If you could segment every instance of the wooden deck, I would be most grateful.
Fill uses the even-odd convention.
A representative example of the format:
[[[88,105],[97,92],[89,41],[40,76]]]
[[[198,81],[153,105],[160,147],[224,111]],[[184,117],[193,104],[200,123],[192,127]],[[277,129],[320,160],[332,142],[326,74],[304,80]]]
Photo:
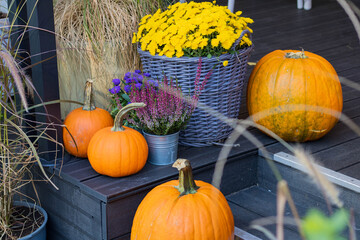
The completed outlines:
[[[54,239],[128,239],[132,218],[138,205],[146,194],[156,185],[177,177],[177,170],[167,166],[155,166],[147,164],[141,172],[132,176],[121,178],[112,178],[100,175],[93,170],[86,159],[78,159],[67,155],[61,168],[47,168],[54,173],[54,180],[60,187],[59,191],[52,190],[47,184],[41,182],[39,193],[44,206],[49,213],[49,235]],[[237,0],[235,10],[242,10],[244,15],[253,18],[255,22],[252,26],[254,30],[253,39],[255,48],[250,61],[256,62],[264,55],[276,49],[303,49],[324,56],[334,67],[339,75],[360,83],[360,45],[351,22],[335,0],[321,0],[313,1],[313,9],[309,11],[296,9],[296,0]],[[259,181],[256,171],[258,167],[258,149],[242,136],[237,142],[240,146],[233,149],[225,169],[221,190],[228,198],[234,212],[237,226],[244,228],[250,221],[239,220],[239,207],[251,209],[254,205],[246,207],[246,195],[252,193],[261,196],[265,192],[253,186]],[[338,123],[328,135],[319,141],[301,144],[309,151],[326,167],[358,179],[360,179],[360,138],[342,123]],[[210,182],[214,166],[221,148],[217,146],[200,148],[180,147],[178,157],[187,158],[192,162],[196,178]],[[360,126],[360,92],[343,85],[344,105],[343,113]],[[255,129],[249,130],[263,143],[272,154],[286,151],[280,144]],[[276,213],[263,206],[264,214],[252,214],[253,218]],[[243,95],[241,118],[247,117],[245,102],[245,95]],[[217,1],[221,4],[226,5],[226,1]],[[245,188],[247,192],[238,192]],[[252,71],[249,67],[248,75]],[[259,205],[266,204],[259,201]]]
[[[360,45],[353,26],[345,13],[336,1],[325,0],[313,1],[313,9],[309,11],[298,10],[294,1],[266,1],[256,0],[254,1],[239,1],[237,8],[241,9],[245,15],[252,17],[255,22],[253,26],[254,30],[254,42],[256,47],[251,60],[256,61],[269,52],[275,49],[302,49],[321,55],[332,64],[339,75],[360,84]],[[324,166],[355,178],[360,179],[360,151],[358,147],[360,142],[359,137],[350,129],[340,121],[328,135],[317,141],[300,144],[309,152]],[[343,114],[360,126],[360,92],[350,87],[342,85],[344,101]],[[267,149],[272,155],[282,151],[288,152],[280,143],[269,144]]]

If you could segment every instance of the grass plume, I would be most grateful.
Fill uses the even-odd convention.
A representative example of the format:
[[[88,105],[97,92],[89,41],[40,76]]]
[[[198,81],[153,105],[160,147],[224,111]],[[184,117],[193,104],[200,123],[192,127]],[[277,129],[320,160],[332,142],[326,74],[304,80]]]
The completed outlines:
[[[301,164],[305,167],[307,174],[312,178],[314,182],[321,190],[326,198],[327,196],[331,201],[332,203],[339,207],[342,207],[343,205],[342,201],[339,198],[340,193],[334,185],[319,171],[314,159],[313,156],[307,153],[300,147],[296,147],[294,153],[297,158]]]

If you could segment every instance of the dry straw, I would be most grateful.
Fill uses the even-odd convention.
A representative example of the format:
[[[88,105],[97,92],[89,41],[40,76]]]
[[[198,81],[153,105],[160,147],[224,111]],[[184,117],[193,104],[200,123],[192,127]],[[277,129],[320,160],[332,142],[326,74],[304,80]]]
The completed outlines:
[[[138,23],[143,15],[152,13],[159,8],[163,8],[169,2],[158,0],[70,0],[58,0],[54,5],[55,30],[57,34],[57,47],[59,72],[60,98],[68,100],[82,101],[83,97],[83,90],[86,80],[90,79],[94,79],[95,99],[98,107],[108,108],[109,102],[107,89],[111,86],[111,79],[116,78],[121,78],[125,72],[132,71],[140,68],[140,62],[135,46],[131,43],[132,37],[132,33],[137,31]],[[62,107],[62,118],[77,106],[73,104],[63,104]]]

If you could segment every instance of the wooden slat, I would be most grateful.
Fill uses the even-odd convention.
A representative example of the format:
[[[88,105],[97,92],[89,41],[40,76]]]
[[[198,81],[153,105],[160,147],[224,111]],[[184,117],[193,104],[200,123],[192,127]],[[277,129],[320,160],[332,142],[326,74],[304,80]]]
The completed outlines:
[[[252,221],[260,219],[266,217],[276,216],[276,214],[271,214],[274,210],[276,213],[276,196],[270,193],[264,194],[258,194],[264,191],[256,187],[248,189],[239,192],[234,195],[227,196],[228,201],[234,216],[235,224],[237,227],[241,228],[250,233],[263,239],[268,239],[260,232],[255,230],[249,229],[249,225]],[[293,227],[289,227],[285,225],[284,229],[285,239],[293,239],[295,240],[300,238],[297,232]],[[275,234],[275,224],[263,227],[268,229]],[[243,202],[250,203],[257,203],[261,205],[256,206],[244,205]],[[253,193],[248,193],[249,190],[254,190],[254,188],[257,188],[259,193],[251,192]],[[270,206],[274,205],[274,207]]]
[[[357,164],[355,163],[360,163],[359,153],[360,139],[359,137],[346,142],[345,142],[333,147],[324,150],[315,154],[314,153],[314,157],[323,165],[330,169],[337,171],[351,166]]]
[[[360,163],[356,163],[356,164],[348,166],[340,170],[339,172],[351,177],[359,179],[360,165]]]
[[[51,233],[50,234],[51,238],[48,239],[52,239],[71,240],[77,239],[90,240],[98,240],[100,239],[95,236],[91,235],[91,233],[82,231],[78,228],[78,225],[83,225],[80,222],[77,224],[67,222],[67,220],[59,217],[56,212],[49,211],[48,214],[50,215],[47,226],[47,231]]]
[[[356,134],[350,129],[344,126],[344,123],[338,123],[334,128],[334,129],[321,139],[316,141],[308,142],[299,145],[304,148],[309,152],[313,154],[336,146],[342,144],[340,143],[347,142],[353,140],[357,138]],[[279,143],[277,143],[267,147],[267,151],[273,154],[283,151],[283,152],[290,153],[290,151],[286,149]],[[360,124],[360,116],[353,119],[356,124]],[[323,166],[326,167],[331,168],[331,165],[327,166]]]
[[[61,225],[65,222],[70,225],[74,225],[76,228],[67,228],[60,232],[66,236],[71,236],[75,232],[85,232],[95,239],[102,239],[102,235],[101,228],[103,224],[101,216],[102,213],[100,200],[90,196],[77,187],[55,175],[51,179],[60,190],[57,190],[47,183],[43,181],[36,181],[36,192],[40,199],[42,205],[49,215],[53,220],[53,226]],[[28,186],[26,190],[26,195],[35,198],[35,194],[31,186]],[[42,179],[42,175],[39,170],[34,171],[36,180]],[[55,214],[58,218],[52,218]]]

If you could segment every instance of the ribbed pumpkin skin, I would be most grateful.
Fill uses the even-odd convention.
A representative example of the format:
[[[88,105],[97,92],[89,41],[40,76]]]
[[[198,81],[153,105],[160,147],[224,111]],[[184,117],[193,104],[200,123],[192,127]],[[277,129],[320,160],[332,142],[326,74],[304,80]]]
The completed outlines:
[[[139,206],[134,218],[131,235],[131,240],[190,240],[234,240],[234,220],[229,206],[225,198],[221,192],[210,184],[200,181],[195,181],[196,185],[200,187],[195,194],[189,194],[179,197],[179,191],[174,187],[180,184],[178,180],[173,180],[156,187],[148,193]]]
[[[302,142],[319,139],[329,132],[337,122],[342,110],[343,104],[342,89],[336,72],[330,63],[320,56],[309,52],[304,52],[308,58],[302,59],[293,59],[285,57],[286,53],[291,52],[299,52],[291,50],[276,50],[263,57],[257,64],[252,72],[248,83],[247,96],[247,104],[248,110],[254,121],[272,131],[286,141],[291,141]]]
[[[66,150],[71,154],[78,157],[85,158],[87,157],[87,150],[90,140],[95,133],[99,130],[103,128],[108,127],[113,125],[113,119],[109,113],[105,110],[100,108],[96,108],[90,111],[84,110],[80,107],[70,112],[65,119],[64,124],[70,132],[72,136],[75,139],[77,146],[66,129],[63,129],[63,142]]]
[[[124,131],[113,132],[110,127],[98,131],[92,138],[89,144],[88,151],[88,158],[91,165],[95,171],[101,174],[113,177],[122,177],[137,173],[139,171],[144,167],[148,156],[148,146],[144,137],[136,130],[123,126]]]

